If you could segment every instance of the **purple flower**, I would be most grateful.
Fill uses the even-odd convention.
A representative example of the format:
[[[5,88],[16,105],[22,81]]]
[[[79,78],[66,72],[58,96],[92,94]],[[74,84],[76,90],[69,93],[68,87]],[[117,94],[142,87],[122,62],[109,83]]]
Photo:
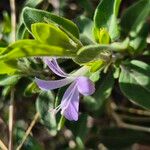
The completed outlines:
[[[86,96],[94,93],[95,89],[94,85],[92,81],[86,77],[82,76],[80,76],[74,73],[75,74],[70,75],[64,72],[59,66],[56,60],[57,59],[52,58],[52,59],[46,57],[45,59],[44,57],[44,61],[53,72],[57,75],[61,77],[64,77],[64,79],[58,80],[49,81],[38,79],[36,77],[35,81],[41,90],[51,90],[59,88],[64,86],[68,84],[70,84],[64,94],[60,105],[52,111],[56,113],[61,109],[61,114],[66,118],[71,121],[76,121],[78,120],[79,102],[79,95],[81,94]]]

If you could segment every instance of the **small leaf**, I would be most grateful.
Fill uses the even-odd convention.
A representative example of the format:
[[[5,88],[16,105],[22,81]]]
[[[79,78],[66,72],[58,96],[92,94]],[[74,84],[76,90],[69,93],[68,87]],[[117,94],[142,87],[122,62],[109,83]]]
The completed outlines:
[[[76,62],[80,64],[91,62],[93,62],[99,60],[108,61],[110,60],[111,48],[109,45],[88,45],[90,46],[86,46],[78,50],[80,51],[77,52],[77,56],[75,58],[75,62]]]
[[[36,23],[31,25],[31,30],[36,40],[37,40],[41,43],[46,44],[53,46],[57,46],[65,48],[75,49],[75,48],[71,43],[71,39],[62,31],[56,26],[53,24],[40,23]],[[72,42],[73,44],[73,41]]]
[[[101,28],[99,32],[99,43],[102,44],[109,44],[110,40],[109,34],[105,28]]]
[[[143,26],[136,36],[132,37],[129,44],[130,44],[130,46],[135,50],[130,52],[133,53],[133,51],[136,55],[142,52],[145,47],[146,47],[147,43],[146,39],[147,39],[149,31],[149,25],[148,24],[144,24]]]
[[[117,17],[119,8],[121,1],[122,0],[101,0],[97,8],[96,9],[94,17],[94,28],[93,30],[96,41],[98,42],[99,38],[99,32],[100,28],[106,28],[112,41],[113,41],[119,37],[119,31],[117,23]]]
[[[10,75],[12,76],[6,75],[0,75],[0,86],[13,85],[15,85],[21,77],[18,75]]]
[[[77,26],[78,24],[79,30],[81,35],[85,37],[86,35],[86,39],[87,37],[90,41],[94,42],[94,38],[92,32],[93,25],[93,21],[88,18],[84,16],[81,16],[77,18],[76,21]]]
[[[32,8],[26,7],[25,7],[23,11],[23,19],[26,26],[29,31],[31,32],[31,26],[32,24],[41,22],[41,23],[49,21],[49,22],[54,23],[57,25],[61,26],[69,32],[74,36],[77,38],[79,38],[79,32],[77,26],[71,21],[62,17],[60,17],[51,13],[45,11]]]
[[[44,44],[42,44],[35,40],[22,40],[18,41],[9,46],[8,47],[2,54],[1,52],[0,61],[2,60],[5,61],[9,60],[14,59],[25,57],[40,56],[49,56],[66,57],[73,57],[75,56],[75,52],[61,47],[52,46]]]
[[[36,93],[39,93],[40,90],[39,89],[35,83],[36,82],[31,82],[26,88],[24,92],[24,95],[27,96],[31,96]]]
[[[42,121],[42,122],[49,130],[51,134],[56,135],[57,131],[56,119],[54,114],[51,112],[50,111],[51,108],[52,110],[54,102],[54,97],[51,91],[45,92],[46,91],[42,91],[37,99],[36,104],[37,113],[38,111],[41,117]]]
[[[135,60],[134,60],[127,64],[122,66],[121,69],[121,73],[119,79],[120,87],[122,91],[125,95],[130,100],[134,103],[148,109],[150,109],[150,73],[150,66],[147,64],[143,62]]]

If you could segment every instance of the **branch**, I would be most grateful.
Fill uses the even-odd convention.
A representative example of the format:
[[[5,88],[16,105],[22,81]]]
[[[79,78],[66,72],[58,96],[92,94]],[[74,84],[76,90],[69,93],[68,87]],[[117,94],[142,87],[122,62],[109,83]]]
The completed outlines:
[[[11,92],[11,96],[9,110],[9,150],[12,150],[13,148],[13,124],[14,108],[14,103],[13,105],[14,101],[14,89],[12,89]],[[11,25],[12,35],[11,40],[13,43],[16,39],[16,16],[15,12],[16,12],[15,4],[15,0],[10,0],[11,17]]]
[[[13,148],[13,123],[14,109],[13,102],[14,104],[14,89],[12,89],[11,92],[10,102],[9,111],[9,147],[8,145],[9,149],[10,150],[14,149]]]
[[[16,39],[16,13],[15,15],[16,11],[15,4],[15,0],[10,0],[11,16],[11,25],[12,35],[12,39],[11,39],[13,43]]]
[[[114,105],[115,104],[111,103],[110,102],[109,107],[110,114],[115,121],[118,127],[123,128],[135,130],[140,131],[146,132],[150,133],[150,128],[148,127],[140,126],[132,124],[130,124],[123,122],[123,121],[119,116],[114,110],[113,107],[114,109]]]
[[[0,140],[0,148],[3,150],[8,150],[4,143]]]
[[[146,116],[150,116],[150,111],[146,110],[143,110],[131,108],[119,107],[116,106],[116,110],[117,110],[130,113],[138,115]]]
[[[112,111],[112,116],[113,118],[116,122],[118,126],[118,127],[123,128],[125,128],[135,130],[141,131],[148,132],[150,133],[150,128],[136,125],[132,124],[129,124],[122,121],[120,117],[119,117],[117,113],[113,112]]]
[[[26,140],[30,133],[35,124],[39,118],[39,116],[40,116],[38,112],[37,112],[34,117],[30,125],[26,131],[26,132],[21,142],[17,148],[16,150],[20,150]]]

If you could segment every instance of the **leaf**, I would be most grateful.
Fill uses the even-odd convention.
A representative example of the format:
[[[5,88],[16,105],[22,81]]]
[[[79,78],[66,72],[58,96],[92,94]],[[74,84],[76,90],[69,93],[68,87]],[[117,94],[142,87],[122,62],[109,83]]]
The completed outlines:
[[[2,60],[5,61],[9,60],[14,59],[25,57],[38,56],[49,56],[66,57],[73,57],[75,56],[75,52],[61,47],[52,46],[44,44],[40,44],[38,41],[34,40],[22,40],[18,41],[9,46],[8,47],[2,54],[1,52],[0,61]]]
[[[76,19],[76,24],[77,24],[79,28],[80,34],[82,34],[83,37],[83,35],[86,36],[88,38],[90,38],[88,39],[94,42],[93,40],[94,40],[92,31],[93,25],[93,21],[88,18],[84,16],[81,16]]]
[[[12,76],[6,75],[0,75],[0,86],[13,85],[15,85],[21,77],[22,76],[16,75],[10,75]]]
[[[143,62],[135,60],[134,60],[127,64],[122,66],[121,69],[121,73],[119,79],[119,81],[120,87],[125,96],[134,103],[148,109],[150,109],[150,73],[150,66],[147,64]]]
[[[99,32],[100,28],[106,28],[109,33],[111,40],[113,41],[119,37],[119,31],[117,23],[117,17],[119,8],[121,1],[122,0],[101,0],[97,8],[96,9],[94,17],[94,28],[93,30],[96,41],[98,42],[99,36]]]
[[[32,83],[29,83],[24,92],[24,95],[27,96],[33,96],[33,94],[38,93],[39,93],[40,90],[39,89],[35,82],[30,82]]]
[[[73,130],[74,135],[79,137],[83,140],[84,140],[88,131],[87,126],[86,128],[88,115],[86,114],[82,114],[79,118],[79,119],[76,124],[73,125],[74,129]]]
[[[17,40],[22,39],[24,39],[25,34],[27,30],[26,29],[25,25],[23,23],[19,25],[17,32]]]
[[[148,0],[139,0],[139,1],[135,3],[126,10],[123,15],[121,19],[121,23],[119,24],[121,24],[122,32],[133,37],[134,35],[134,37],[139,33],[145,22],[150,13],[150,1]]]
[[[24,38],[26,31],[27,31],[25,26],[23,22],[23,12],[21,12],[20,17],[19,25],[17,29],[17,33],[16,37],[17,35],[17,40],[21,39],[25,39]],[[23,6],[33,7],[34,8],[44,1],[45,0],[26,0],[25,5]]]
[[[79,52],[78,50],[77,55],[74,60],[76,60],[74,61],[80,64],[87,63],[93,61],[93,62],[98,60],[109,61],[110,57],[111,47],[108,45],[100,45],[96,44],[98,45],[91,45],[82,47],[84,48],[79,49]]]
[[[6,63],[4,62],[0,62],[0,68],[1,66],[0,73],[1,74],[12,74],[16,72],[18,70],[15,68],[10,66]]]
[[[91,17],[93,16],[94,6],[93,8],[93,3],[89,0],[77,0],[78,2],[84,10],[86,12],[83,12],[87,14],[85,15],[89,15],[87,16]]]
[[[57,131],[56,119],[54,114],[51,111],[50,113],[50,109],[54,108],[53,107],[54,99],[54,97],[51,91],[45,92],[46,91],[42,91],[38,97],[36,101],[36,105],[37,113],[38,111],[40,115],[42,120],[43,125],[47,127],[49,130],[51,134],[56,135]]]
[[[53,46],[57,46],[65,48],[74,49],[76,48],[71,44],[71,39],[62,31],[56,26],[53,24],[40,23],[36,23],[31,25],[31,30],[36,40],[37,40],[41,43],[46,44]]]
[[[84,97],[84,101],[86,106],[86,109],[90,111],[97,111],[102,109],[102,108],[106,103],[111,93],[114,83],[113,73],[114,72],[110,71],[106,74],[101,74],[100,80],[97,82],[96,83],[96,90],[94,94],[92,96],[88,96]]]
[[[43,22],[47,22],[47,21],[52,23],[56,23],[54,24],[61,26],[69,32],[74,36],[77,38],[79,38],[79,32],[77,26],[71,21],[62,17],[60,17],[51,13],[45,11],[32,8],[26,7],[25,7],[23,11],[23,19],[26,26],[29,31],[31,32],[31,25],[35,23]]]
[[[34,8],[35,7],[44,1],[45,0],[35,0],[37,1],[33,0],[26,0],[25,6],[33,7]]]
[[[148,24],[144,24],[143,26],[136,36],[131,38],[130,40],[130,44],[129,42],[130,46],[135,50],[130,52],[133,53],[133,51],[136,55],[142,52],[146,46],[147,45],[147,41],[146,40],[148,36],[149,30],[149,25]]]

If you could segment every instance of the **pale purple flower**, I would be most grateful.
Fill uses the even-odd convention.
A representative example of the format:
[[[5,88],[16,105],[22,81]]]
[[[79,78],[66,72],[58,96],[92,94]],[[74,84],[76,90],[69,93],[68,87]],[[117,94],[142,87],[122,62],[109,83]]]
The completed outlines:
[[[53,58],[51,59],[46,57],[45,59],[44,57],[44,61],[53,72],[57,75],[61,77],[64,77],[64,79],[59,80],[55,80],[49,81],[38,79],[36,77],[35,81],[41,90],[51,90],[59,88],[64,86],[70,84],[64,94],[60,105],[56,108],[55,108],[53,112],[58,112],[61,108],[61,114],[66,118],[71,121],[76,121],[78,120],[79,104],[79,95],[81,94],[85,96],[93,94],[95,90],[94,84],[89,78],[82,76],[76,76],[70,75],[64,72],[59,66],[55,58]]]

